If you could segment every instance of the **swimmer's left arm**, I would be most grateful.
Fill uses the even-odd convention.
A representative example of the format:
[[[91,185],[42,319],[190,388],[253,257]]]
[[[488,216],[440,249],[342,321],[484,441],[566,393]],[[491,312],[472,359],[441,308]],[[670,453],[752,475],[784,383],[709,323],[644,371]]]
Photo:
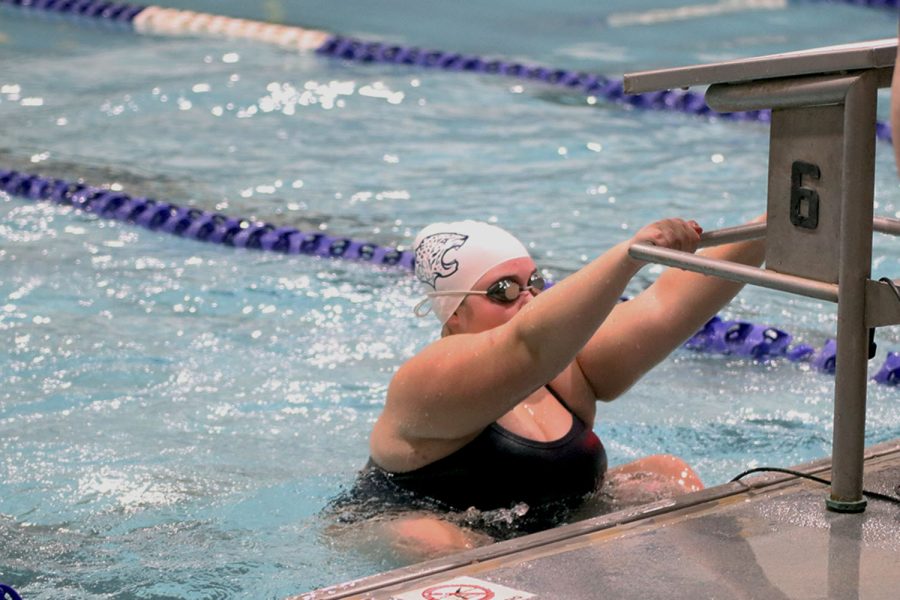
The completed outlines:
[[[612,400],[628,389],[642,376],[698,330],[739,292],[743,284],[701,274],[671,268],[664,271],[655,283],[631,300],[618,304],[578,355],[577,361],[597,399]],[[707,257],[759,266],[764,261],[765,243],[762,239],[710,248],[702,253]],[[755,221],[765,221],[764,215]]]

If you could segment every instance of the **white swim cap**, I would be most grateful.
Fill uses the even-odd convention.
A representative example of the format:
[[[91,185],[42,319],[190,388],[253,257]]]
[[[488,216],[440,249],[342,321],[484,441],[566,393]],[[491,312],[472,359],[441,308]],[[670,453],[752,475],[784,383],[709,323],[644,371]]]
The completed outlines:
[[[443,325],[450,318],[464,299],[464,295],[458,294],[442,295],[441,292],[455,292],[470,291],[478,280],[494,266],[515,258],[530,257],[529,253],[522,243],[509,233],[499,227],[482,222],[468,220],[450,223],[435,223],[423,228],[414,241],[416,277],[427,287],[431,309]],[[416,307],[416,315],[423,316],[428,313],[418,310],[425,302]]]

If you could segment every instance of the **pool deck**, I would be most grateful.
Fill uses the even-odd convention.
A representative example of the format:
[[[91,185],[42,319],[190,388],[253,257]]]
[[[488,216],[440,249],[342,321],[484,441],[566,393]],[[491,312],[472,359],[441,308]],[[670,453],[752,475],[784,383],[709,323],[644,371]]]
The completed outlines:
[[[871,498],[864,513],[842,515],[825,510],[826,485],[789,475],[765,473],[678,498],[604,516],[303,594],[293,600],[317,600],[326,598],[511,600],[528,598],[574,600],[604,598],[651,600],[657,598],[900,599],[900,505]],[[900,492],[900,439],[873,446],[866,451],[864,489],[896,497]],[[830,460],[822,460],[795,467],[799,471],[830,479]]]

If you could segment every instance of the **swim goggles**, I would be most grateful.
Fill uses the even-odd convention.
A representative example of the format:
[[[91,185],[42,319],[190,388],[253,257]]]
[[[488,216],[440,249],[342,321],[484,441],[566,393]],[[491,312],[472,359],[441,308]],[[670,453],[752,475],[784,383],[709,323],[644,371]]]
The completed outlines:
[[[431,297],[446,296],[453,296],[484,295],[493,301],[503,304],[509,304],[517,300],[522,293],[529,292],[538,293],[546,287],[546,282],[539,272],[535,270],[528,279],[527,285],[523,287],[517,280],[511,277],[505,277],[495,282],[485,290],[452,291],[438,291],[426,293],[426,298],[419,302],[414,309],[415,316],[424,317],[430,312],[430,306],[425,305]]]

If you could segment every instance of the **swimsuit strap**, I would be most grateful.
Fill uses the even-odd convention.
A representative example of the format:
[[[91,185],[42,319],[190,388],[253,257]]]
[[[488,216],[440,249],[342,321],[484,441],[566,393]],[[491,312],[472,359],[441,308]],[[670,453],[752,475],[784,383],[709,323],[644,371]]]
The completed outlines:
[[[544,386],[551,394],[572,416],[580,421],[581,420],[578,416],[571,408],[558,392],[548,383]]]

